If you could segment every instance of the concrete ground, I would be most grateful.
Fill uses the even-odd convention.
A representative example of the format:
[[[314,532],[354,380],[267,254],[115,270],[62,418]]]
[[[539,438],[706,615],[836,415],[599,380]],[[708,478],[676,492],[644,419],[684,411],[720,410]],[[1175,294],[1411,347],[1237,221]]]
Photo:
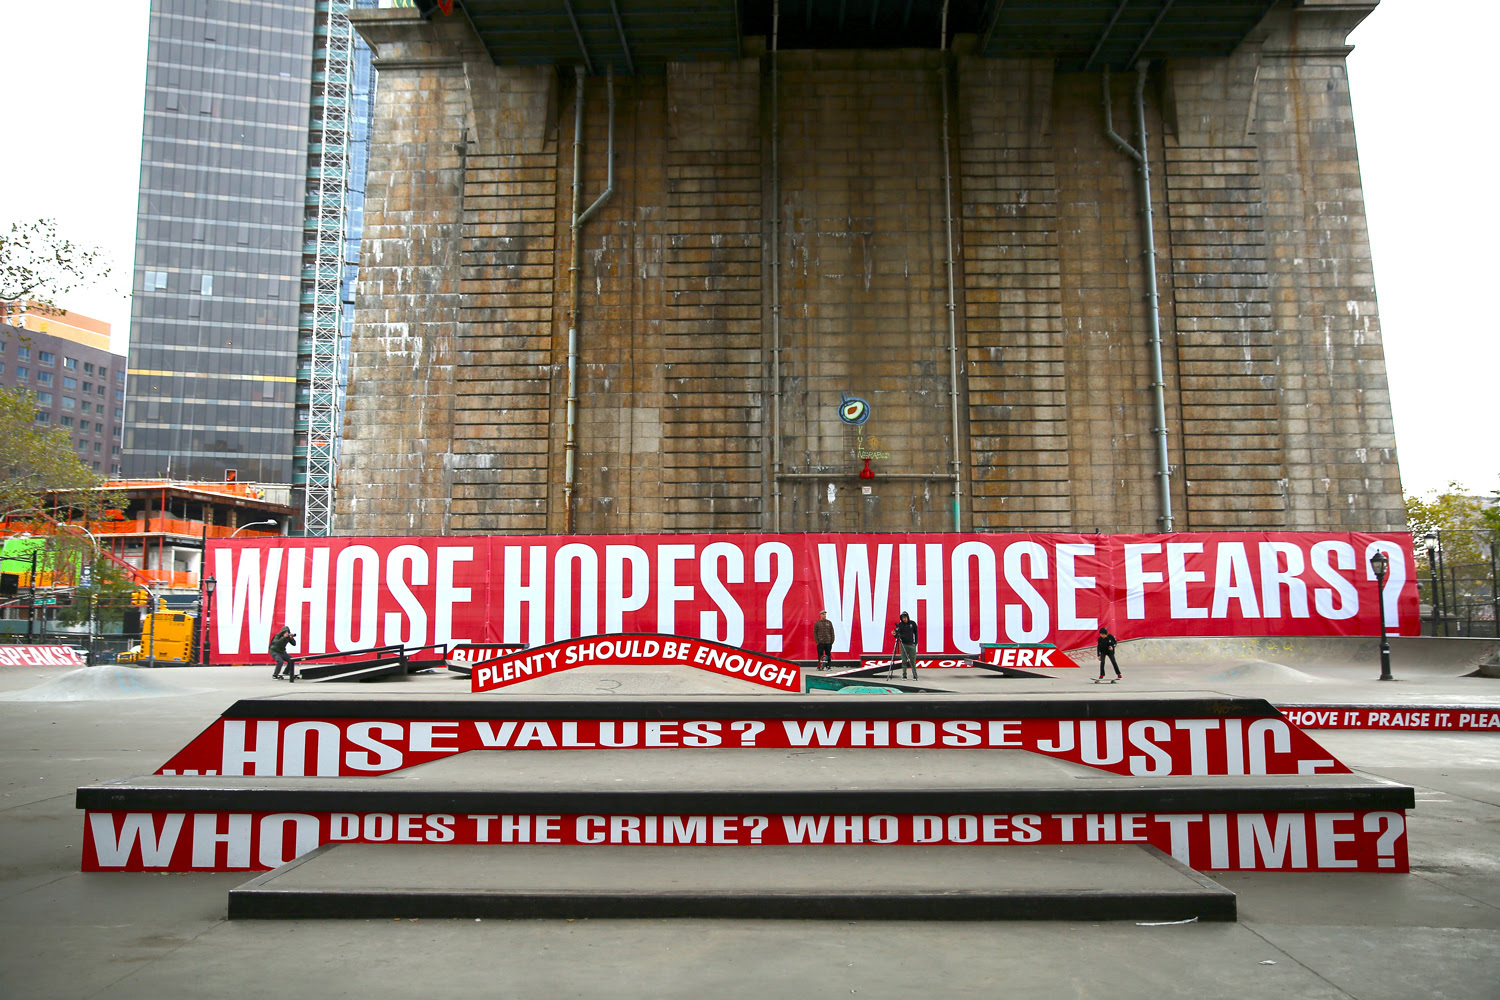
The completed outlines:
[[[143,683],[55,684],[66,669],[9,668],[0,674],[0,997],[378,997],[410,995],[536,997],[883,997],[994,996],[1032,989],[1081,998],[1500,998],[1500,733],[1318,732],[1314,737],[1356,770],[1415,785],[1419,804],[1409,818],[1411,875],[1226,873],[1216,879],[1240,895],[1239,923],[1145,926],[1134,923],[924,923],[706,920],[581,921],[226,921],[226,893],[247,875],[78,873],[82,818],[72,805],[76,785],[153,771],[237,697],[287,693],[262,667],[157,670]],[[1424,663],[1396,661],[1397,684],[1381,684],[1364,654],[1349,663],[1223,649],[1204,659],[1131,656],[1129,643],[1120,649],[1127,685],[1094,688],[1085,677],[1018,682],[970,678],[964,692],[1039,690],[1093,695],[1195,690],[1267,697],[1274,703],[1500,703],[1500,680],[1469,676],[1473,657],[1426,654]],[[462,694],[463,683],[436,675],[368,687],[344,686],[341,693]],[[631,690],[630,677],[579,673],[575,693]],[[659,677],[645,685],[672,695],[692,688],[683,678]],[[297,685],[296,695],[339,691],[339,685]]]

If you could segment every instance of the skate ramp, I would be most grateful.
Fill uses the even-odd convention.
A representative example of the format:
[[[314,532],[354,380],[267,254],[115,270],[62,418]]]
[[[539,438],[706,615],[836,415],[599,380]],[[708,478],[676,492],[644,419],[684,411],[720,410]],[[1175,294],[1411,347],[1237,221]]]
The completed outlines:
[[[1245,659],[1227,665],[1222,669],[1204,676],[1202,680],[1210,682],[1247,682],[1285,684],[1316,684],[1323,683],[1322,679],[1287,665],[1258,659]]]
[[[1120,661],[1144,665],[1234,665],[1255,661],[1298,669],[1312,667],[1363,667],[1379,662],[1379,637],[1229,637],[1223,638],[1159,638],[1122,641],[1119,650]],[[1393,637],[1390,641],[1392,660],[1401,664],[1406,671],[1456,677],[1471,673],[1485,660],[1500,654],[1500,640],[1488,639],[1425,637]]]
[[[0,701],[17,702],[68,702],[99,701],[187,695],[198,691],[168,679],[154,672],[116,666],[100,666],[75,669],[34,687],[17,692],[0,695]]]

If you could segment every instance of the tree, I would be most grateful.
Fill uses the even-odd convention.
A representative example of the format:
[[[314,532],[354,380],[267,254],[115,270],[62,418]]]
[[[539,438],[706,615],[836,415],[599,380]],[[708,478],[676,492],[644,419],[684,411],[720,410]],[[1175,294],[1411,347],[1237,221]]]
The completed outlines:
[[[60,235],[53,219],[41,219],[34,222],[12,224],[8,233],[0,230],[0,315],[7,315],[18,306],[24,310],[29,302],[35,302],[42,310],[58,314],[64,312],[51,301],[78,287],[107,277],[110,272],[101,250],[74,243]]]
[[[61,504],[81,507],[86,517],[102,506],[102,494],[95,490],[103,478],[86,466],[75,454],[71,436],[65,428],[43,428],[35,423],[36,403],[34,394],[18,388],[0,389],[0,517],[40,517],[47,508]]]
[[[82,625],[90,620],[92,610],[100,621],[120,619],[123,610],[129,605],[131,596],[139,587],[130,581],[121,567],[104,559],[95,559],[92,564],[91,578],[89,585],[76,587],[73,592],[71,605],[59,608],[56,620],[65,625]]]
[[[1445,562],[1451,564],[1473,564],[1488,563],[1489,547],[1500,541],[1500,510],[1483,498],[1468,494],[1460,483],[1450,482],[1444,492],[1433,491],[1424,496],[1407,496],[1406,503],[1409,525],[1419,554],[1423,548],[1425,534],[1434,530],[1439,531]]]

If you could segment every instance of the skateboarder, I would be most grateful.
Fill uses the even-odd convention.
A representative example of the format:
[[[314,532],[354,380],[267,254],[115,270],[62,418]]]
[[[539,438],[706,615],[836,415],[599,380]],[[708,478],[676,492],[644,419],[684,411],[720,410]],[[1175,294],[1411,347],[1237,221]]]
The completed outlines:
[[[1105,678],[1105,658],[1113,665],[1116,682],[1123,677],[1115,657],[1115,651],[1117,643],[1116,637],[1111,634],[1106,627],[1101,627],[1096,649],[1100,664],[1099,671],[1099,676],[1095,683],[1102,682]]]
[[[909,665],[913,679],[917,679],[916,657],[919,632],[917,623],[911,620],[907,612],[901,612],[898,622],[894,626],[892,634],[896,639],[899,646],[904,680]]]
[[[835,632],[833,624],[828,618],[826,611],[821,611],[813,629],[813,635],[816,646],[819,672],[831,668],[831,653],[833,644],[835,640]]]
[[[295,668],[287,652],[287,647],[296,645],[296,635],[284,624],[280,631],[270,640],[269,649],[275,663],[275,668],[273,672],[273,679],[280,679],[284,667],[286,671],[286,679],[290,682],[295,681]]]

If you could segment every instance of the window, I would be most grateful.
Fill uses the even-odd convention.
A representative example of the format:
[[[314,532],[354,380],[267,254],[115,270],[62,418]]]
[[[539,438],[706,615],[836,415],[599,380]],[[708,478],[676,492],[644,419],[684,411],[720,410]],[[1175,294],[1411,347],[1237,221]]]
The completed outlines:
[[[111,455],[118,455],[121,453],[121,449],[119,445],[112,445],[111,450]]]
[[[78,384],[77,379],[71,376],[63,376],[63,388],[69,390],[76,389]]]
[[[78,364],[77,360],[69,357],[65,357],[63,364],[64,369],[76,372]]]
[[[94,365],[91,363],[85,362],[83,367],[85,374],[92,375],[94,372]]]
[[[65,409],[76,409],[76,400],[72,397],[65,396],[61,398],[62,407]]]
[[[84,382],[81,390],[85,393],[90,393],[93,389],[92,383],[88,382]]]
[[[28,368],[18,366],[16,370],[17,379],[23,381],[29,380],[29,372]]]
[[[46,351],[38,351],[38,363],[44,365],[51,366],[55,365],[56,358],[54,353]]]
[[[37,412],[35,415],[35,423],[44,425],[50,423],[50,414],[43,412]]]
[[[123,418],[123,412],[122,408],[116,407],[114,410],[114,415],[117,420]]]
[[[97,461],[92,463],[92,467],[94,471],[101,471],[101,463]]]
[[[96,388],[97,394],[102,397],[106,395],[106,388],[103,384],[99,384]]]
[[[53,402],[52,393],[48,392],[37,392],[37,404],[43,406],[51,406]]]
[[[213,276],[209,274],[205,274],[201,276],[200,290],[200,294],[205,297],[213,295]]]
[[[124,391],[118,388],[114,390],[116,400],[123,401],[124,397]]]
[[[18,346],[18,358],[22,360],[26,360],[30,359],[31,351],[29,347],[23,346]]]
[[[68,416],[63,416],[60,420],[62,426],[69,427],[73,426],[73,418]],[[86,430],[86,426],[82,429]]]
[[[164,290],[168,287],[168,272],[162,271],[148,271],[144,271],[143,290],[147,291]]]
[[[2,363],[0,363],[0,376],[3,376],[5,371],[5,365]]]
[[[120,464],[111,464],[111,473],[114,475],[119,475],[121,470]]]
[[[39,372],[37,378],[38,383],[44,385],[51,385],[53,382],[53,374],[49,372]]]
[[[101,450],[101,443],[97,442],[94,442],[92,447],[93,453],[99,453]],[[97,463],[95,467],[97,469]]]

